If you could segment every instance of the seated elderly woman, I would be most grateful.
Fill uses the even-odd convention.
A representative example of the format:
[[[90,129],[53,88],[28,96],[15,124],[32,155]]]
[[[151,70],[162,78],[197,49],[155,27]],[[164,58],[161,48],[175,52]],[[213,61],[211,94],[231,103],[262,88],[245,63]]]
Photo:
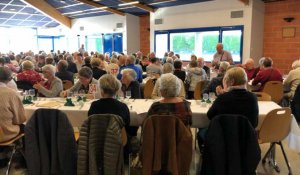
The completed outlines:
[[[292,67],[293,70],[290,71],[287,76],[283,83],[285,90],[286,90],[290,91],[288,92],[283,95],[289,99],[289,100],[293,99],[293,97],[297,88],[297,87],[300,83],[300,60],[297,60],[293,62]]]
[[[8,87],[7,88],[7,83],[12,80],[12,73],[10,69],[6,67],[0,67],[0,88],[1,100],[0,98],[1,103],[0,110],[1,115],[0,116],[0,127],[1,133],[5,134],[0,136],[0,143],[3,142],[8,141],[12,139],[17,136],[20,132],[22,132],[20,127],[26,120],[25,113],[22,102],[21,101],[17,93],[13,90]],[[0,147],[0,168],[2,168],[7,165],[8,160],[6,156],[7,155],[3,147]]]
[[[121,88],[121,84],[119,80],[114,76],[110,74],[107,74],[102,76],[99,80],[99,87],[101,95],[101,99],[100,99],[96,101],[92,102],[91,106],[88,112],[88,116],[95,114],[114,114],[119,116],[123,119],[127,133],[128,136],[136,136],[137,132],[137,131],[136,127],[131,127],[129,126],[130,122],[130,114],[127,105],[115,99],[115,97],[117,93],[120,89]]]
[[[159,77],[156,82],[151,95],[152,100],[153,99],[157,99],[161,98],[162,94],[161,96],[160,87],[160,81],[161,81]],[[165,63],[163,66],[163,74],[170,73],[172,73],[173,75],[174,69],[174,68],[172,64],[170,63]],[[179,81],[181,86],[177,87],[179,88],[179,92],[178,97],[183,98],[181,99],[185,99],[185,91],[183,81],[182,81],[178,78]]]
[[[78,79],[80,80],[76,82],[71,88],[67,90],[62,92],[61,95],[62,97],[66,97],[71,91],[71,93],[75,93],[86,94],[86,97],[90,99],[97,98],[99,98],[100,97],[99,92],[98,85],[97,87],[98,82],[97,80],[93,78],[93,74],[92,70],[88,67],[83,67],[79,70],[78,75]],[[94,96],[94,92],[95,94],[97,96]],[[95,88],[97,89],[94,89]]]
[[[45,79],[47,79],[46,81],[42,83],[42,82],[34,84],[33,87],[37,90],[40,95],[40,96],[49,97],[57,97],[63,89],[62,81],[59,78],[55,77],[55,74],[56,70],[55,66],[49,64],[42,67],[42,72],[44,76]]]
[[[246,90],[247,84],[248,78],[247,80],[247,75],[244,69],[240,67],[234,67],[228,70],[227,70],[224,76],[223,81],[224,93],[219,95],[210,108],[207,113],[207,117],[211,120],[216,116],[222,114],[237,114],[245,116],[249,121],[254,128],[256,128],[258,123],[258,102],[256,96],[252,93]],[[199,147],[202,151],[205,135],[207,128],[199,128],[197,136]]]
[[[246,88],[247,80],[247,76],[243,68],[238,67],[234,67],[226,71],[226,73],[223,79],[223,85],[225,93],[219,95],[207,113],[207,118],[211,119],[220,114],[238,114],[246,116],[254,128],[256,128],[258,121],[258,104],[256,96],[252,93],[247,91]]]
[[[157,114],[166,114],[175,115],[175,116],[180,118],[186,126],[190,126],[191,124],[191,119],[192,113],[190,107],[190,103],[182,98],[178,97],[180,91],[181,85],[180,81],[176,76],[171,73],[166,73],[168,74],[163,74],[160,78],[159,85],[160,83],[159,88],[162,98],[161,100],[152,104],[147,114],[147,116],[149,116]]]
[[[137,76],[135,71],[132,69],[123,69],[121,73],[122,75],[121,81],[123,85],[122,88],[123,94],[124,92],[124,97],[126,96],[126,92],[130,90],[131,96],[130,98],[137,99],[141,98],[140,85],[138,81],[136,79]]]
[[[22,72],[21,72],[17,74],[17,81],[23,81],[28,82],[33,85],[43,80],[39,73],[35,71],[34,70],[34,65],[31,61],[27,60],[22,62]]]

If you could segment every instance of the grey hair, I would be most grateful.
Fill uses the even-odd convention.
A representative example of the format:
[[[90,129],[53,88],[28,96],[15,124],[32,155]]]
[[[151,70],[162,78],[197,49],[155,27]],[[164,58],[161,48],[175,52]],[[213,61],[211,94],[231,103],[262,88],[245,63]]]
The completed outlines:
[[[295,60],[292,64],[292,69],[296,69],[296,68],[300,67],[300,58],[299,60]]]
[[[50,64],[48,64],[42,67],[42,71],[48,71],[54,76],[55,76],[56,68],[56,67]]]
[[[159,86],[160,91],[164,91],[165,93],[165,97],[177,97],[179,94],[181,88],[181,84],[179,80],[176,76],[171,73],[165,73],[167,74],[162,74],[160,78],[159,77],[160,88]]]
[[[84,66],[86,67],[82,67],[79,71],[78,74],[83,77],[90,79],[93,78],[93,74],[92,70],[88,67]]]
[[[261,57],[263,58],[260,58],[258,63],[259,63],[260,66],[262,66],[265,59],[265,57]]]
[[[34,68],[34,64],[29,60],[26,60],[22,62],[22,68],[25,70],[32,70]]]
[[[162,70],[163,74],[168,73],[173,73],[174,69],[174,66],[170,63],[165,63],[163,66]]]
[[[222,70],[220,71],[225,72],[230,65],[229,62],[225,61],[223,61],[220,63],[219,70]]]
[[[173,64],[173,58],[172,57],[168,57],[166,60],[166,64],[167,63]]]
[[[73,56],[72,55],[68,55],[66,58],[67,61],[69,62],[73,62]]]
[[[101,77],[99,80],[99,85],[100,89],[103,93],[108,95],[112,97],[113,96],[116,94],[119,89],[120,89],[121,85],[120,81],[116,79],[116,77],[110,74],[106,74],[102,76]]]
[[[137,75],[135,71],[132,69],[126,68],[128,69],[123,69],[121,72],[122,75],[127,74],[130,76],[132,82],[133,81],[137,79]]]
[[[0,67],[0,82],[6,83],[10,81],[11,79],[12,71],[7,67]]]
[[[60,60],[58,63],[58,65],[59,69],[64,71],[67,70],[68,66],[68,62],[65,60]]]
[[[134,64],[136,59],[134,55],[128,55],[127,59],[127,63],[130,64]]]
[[[232,81],[233,83],[232,87],[233,86],[237,86],[244,85],[246,84],[248,80],[247,75],[244,69],[240,67],[233,67],[226,71],[226,73],[224,77],[224,81],[227,82]]]

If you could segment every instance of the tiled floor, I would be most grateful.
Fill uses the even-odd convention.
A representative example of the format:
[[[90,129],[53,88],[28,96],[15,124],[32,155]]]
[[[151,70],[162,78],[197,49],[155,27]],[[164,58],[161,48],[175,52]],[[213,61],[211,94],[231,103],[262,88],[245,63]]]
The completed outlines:
[[[270,167],[267,162],[264,166],[261,162],[260,163],[257,169],[257,175],[278,175],[276,174],[286,175],[289,173],[279,146],[277,146],[276,149],[276,160],[282,172],[278,173]],[[292,150],[287,147],[286,143],[284,143],[285,150],[287,154],[290,164],[292,169],[293,175],[300,175],[300,153]],[[190,170],[190,174],[193,175],[197,174],[198,168],[199,167],[200,155],[198,149],[194,151],[193,159]],[[27,169],[18,170],[14,170],[16,169],[12,168],[10,175],[26,175],[28,174],[26,170]],[[269,144],[264,144],[261,145],[262,155],[263,157],[269,147]],[[5,169],[0,169],[0,175],[4,175],[5,173]],[[127,170],[126,171],[125,175],[128,175]]]

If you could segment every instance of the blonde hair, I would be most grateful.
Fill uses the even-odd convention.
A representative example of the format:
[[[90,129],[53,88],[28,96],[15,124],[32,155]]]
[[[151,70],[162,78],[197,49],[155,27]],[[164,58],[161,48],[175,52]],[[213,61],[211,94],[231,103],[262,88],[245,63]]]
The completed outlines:
[[[34,67],[34,65],[31,61],[27,60],[23,62],[22,63],[22,68],[25,70],[32,70]]]
[[[91,60],[91,66],[94,67],[99,67],[101,64],[102,60],[100,58],[96,58],[94,56]]]
[[[99,79],[99,83],[100,89],[103,93],[111,96],[114,96],[119,89],[120,89],[121,85],[120,81],[116,79],[116,77],[110,74],[106,74],[100,77],[102,78]]]
[[[248,80],[247,75],[244,69],[240,67],[234,67],[226,71],[226,73],[224,77],[224,81],[227,82],[233,82],[232,86],[237,86],[244,85],[246,84]]]

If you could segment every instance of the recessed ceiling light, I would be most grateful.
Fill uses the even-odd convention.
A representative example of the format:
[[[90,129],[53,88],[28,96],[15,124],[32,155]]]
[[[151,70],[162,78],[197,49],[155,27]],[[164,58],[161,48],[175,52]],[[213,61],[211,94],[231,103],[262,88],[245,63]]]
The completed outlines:
[[[65,0],[60,0],[61,3],[66,3]]]
[[[124,3],[117,5],[120,6],[124,6],[138,4],[140,2],[138,1],[134,1],[132,2]]]
[[[15,11],[17,9],[12,8],[8,10],[12,11]]]
[[[92,0],[96,2],[102,1],[100,0]]]

